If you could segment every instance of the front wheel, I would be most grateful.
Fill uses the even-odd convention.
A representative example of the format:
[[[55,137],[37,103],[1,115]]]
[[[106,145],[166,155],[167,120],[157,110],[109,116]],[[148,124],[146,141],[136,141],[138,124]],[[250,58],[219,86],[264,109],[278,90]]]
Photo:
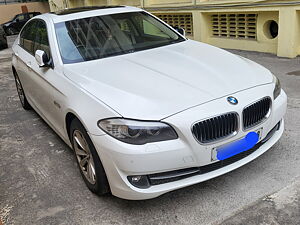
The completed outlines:
[[[78,119],[74,119],[71,123],[70,129],[71,139],[72,144],[77,163],[80,170],[82,176],[87,186],[92,192],[97,194],[102,195],[106,194],[110,192],[110,190],[106,175],[103,167],[97,152],[94,146],[85,129],[81,123]]]

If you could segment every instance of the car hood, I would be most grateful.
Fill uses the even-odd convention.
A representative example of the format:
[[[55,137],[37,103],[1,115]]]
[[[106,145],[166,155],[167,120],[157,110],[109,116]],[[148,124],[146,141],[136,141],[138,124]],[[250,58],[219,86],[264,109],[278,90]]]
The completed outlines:
[[[159,120],[184,110],[215,99],[247,89],[272,82],[272,74],[265,68],[251,61],[235,55],[224,50],[205,44],[189,40],[183,42],[153,49],[133,53],[80,63],[68,64],[64,65],[64,73],[69,79],[112,108],[124,117],[129,118],[153,120]]]

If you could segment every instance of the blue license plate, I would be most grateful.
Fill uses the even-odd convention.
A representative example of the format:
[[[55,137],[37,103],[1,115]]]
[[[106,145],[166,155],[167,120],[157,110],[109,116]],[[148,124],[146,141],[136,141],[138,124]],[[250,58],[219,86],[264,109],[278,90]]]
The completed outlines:
[[[259,139],[259,134],[258,134],[255,132],[249,132],[244,138],[221,147],[217,149],[217,159],[219,160],[223,160],[231,157],[240,153],[248,150],[252,148],[258,143]]]

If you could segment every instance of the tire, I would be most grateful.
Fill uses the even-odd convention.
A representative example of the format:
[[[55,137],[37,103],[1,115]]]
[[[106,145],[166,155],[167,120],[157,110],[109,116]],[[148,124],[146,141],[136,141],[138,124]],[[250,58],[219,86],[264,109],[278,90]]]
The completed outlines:
[[[76,160],[81,174],[88,188],[94,193],[101,196],[110,193],[109,183],[108,182],[105,171],[99,157],[97,152],[90,138],[85,129],[79,120],[75,118],[71,123],[70,128],[70,137]]]
[[[32,108],[27,99],[24,91],[20,80],[16,72],[14,70],[13,74],[14,73],[15,82],[19,98],[22,106],[25,110],[28,110],[32,109]]]

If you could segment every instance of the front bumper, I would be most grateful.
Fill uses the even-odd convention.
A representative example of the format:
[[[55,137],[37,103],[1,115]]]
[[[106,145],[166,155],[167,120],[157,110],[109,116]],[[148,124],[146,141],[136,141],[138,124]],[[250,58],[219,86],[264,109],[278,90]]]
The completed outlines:
[[[197,142],[193,136],[190,129],[186,124],[190,124],[202,118],[206,118],[206,114],[210,116],[219,114],[224,112],[235,111],[240,115],[244,105],[234,106],[230,105],[222,98],[191,109],[168,118],[164,120],[175,128],[179,136],[176,140],[153,143],[142,145],[132,145],[121,142],[107,135],[97,136],[91,135],[92,140],[97,150],[102,162],[110,184],[112,194],[121,198],[135,200],[154,198],[167,192],[205,181],[229,172],[244,165],[258,157],[272,147],[280,138],[284,130],[284,124],[283,117],[285,113],[287,99],[286,95],[283,91],[280,95],[273,103],[270,117],[260,125],[250,130],[244,131],[241,127],[237,135],[229,139],[208,145],[202,145]],[[245,136],[248,132],[262,129],[261,140],[266,138],[267,134],[281,121],[280,128],[273,133],[272,137],[258,147],[257,149],[247,156],[225,166],[215,169],[203,174],[198,174],[174,181],[161,184],[153,185],[146,189],[137,188],[128,181],[127,177],[133,175],[145,175],[161,173],[191,168],[197,168],[215,163],[217,161],[212,161],[212,149]],[[248,90],[235,95],[240,101],[249,103],[249,98],[258,99],[252,91]],[[261,88],[267,89],[264,87],[258,87],[256,93],[258,96]]]

